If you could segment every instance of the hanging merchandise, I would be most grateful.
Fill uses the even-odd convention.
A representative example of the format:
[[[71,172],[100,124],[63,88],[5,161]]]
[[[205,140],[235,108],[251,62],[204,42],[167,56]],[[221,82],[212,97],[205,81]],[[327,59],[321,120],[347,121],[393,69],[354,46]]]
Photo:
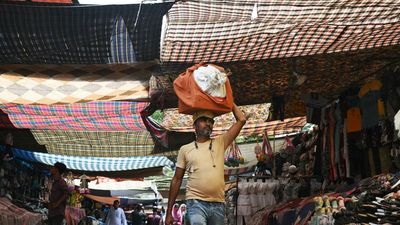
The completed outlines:
[[[363,129],[371,128],[378,124],[380,118],[384,117],[385,113],[381,96],[381,92],[382,83],[378,80],[374,80],[365,84],[360,90],[358,95],[360,99],[360,105],[362,116],[362,123]]]
[[[69,172],[66,178],[66,182],[68,187],[68,189],[71,193],[71,191],[75,190],[74,178],[72,172]]]
[[[258,142],[257,141],[255,148],[254,146],[254,151],[256,155],[257,160],[260,162],[261,162],[265,161],[267,156],[266,155],[261,146],[260,146]]]
[[[273,150],[268,137],[267,131],[265,131],[263,137],[263,141],[262,150],[271,160],[273,157]]]
[[[285,158],[287,162],[291,162],[289,163],[293,164],[295,163],[294,160],[295,147],[289,137],[286,136],[284,140],[284,143],[280,152],[281,157]]]
[[[88,181],[89,177],[88,177],[84,174],[79,177],[80,181],[80,193],[85,194],[89,194],[90,192],[88,186]]]
[[[80,208],[81,206],[81,202],[84,198],[84,196],[80,194],[78,190],[73,190],[71,193],[71,195],[69,199],[69,205],[76,208]]]
[[[237,167],[241,164],[244,164],[244,158],[238,146],[234,140],[231,145],[229,150],[225,156],[225,165],[229,167]]]

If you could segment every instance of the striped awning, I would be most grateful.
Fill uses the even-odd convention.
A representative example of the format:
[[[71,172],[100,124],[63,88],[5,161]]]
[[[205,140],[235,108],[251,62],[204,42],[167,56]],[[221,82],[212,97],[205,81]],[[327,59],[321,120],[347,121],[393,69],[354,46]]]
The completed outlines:
[[[400,2],[377,0],[370,1],[348,0],[311,0],[299,1],[293,0],[273,1],[269,0],[265,1],[250,0],[238,1],[178,1],[168,12],[168,22],[160,59],[164,62],[224,62],[245,61],[316,55],[327,53],[341,52],[400,45]]]
[[[13,126],[21,128],[44,130],[66,130],[89,131],[141,131],[146,130],[141,117],[140,113],[149,103],[114,101],[116,102],[100,102],[80,103],[64,105],[30,105],[8,104],[0,105],[0,109],[7,115]]]
[[[124,171],[144,169],[157,167],[170,166],[174,164],[167,158],[163,156],[130,157],[88,157],[68,156],[34,152],[13,148],[13,152],[14,156],[20,159],[28,161],[42,163],[48,165],[53,165],[57,162],[61,162],[65,164],[67,168],[72,170],[87,171]]]
[[[169,2],[147,4],[147,3],[123,5],[79,5],[61,6],[9,4],[4,3],[0,5],[0,34],[0,64],[96,64],[119,63],[130,63],[138,61],[146,61],[159,58],[161,29],[163,15],[169,10],[173,3]]]
[[[277,135],[295,132],[299,132],[306,123],[306,117],[301,117],[289,118],[282,121],[266,121],[269,117],[269,110],[270,106],[269,102],[264,104],[257,104],[253,105],[239,106],[245,113],[250,116],[238,136],[247,136],[263,134],[266,129],[269,135]],[[194,132],[192,117],[188,115],[179,114],[177,109],[165,109],[162,124],[162,126],[168,130],[180,132]],[[235,121],[233,114],[229,113],[215,118],[215,122],[213,130],[212,136],[217,136],[226,132]]]
[[[0,65],[0,103],[31,104],[62,104],[81,103],[95,101],[136,100],[146,100],[149,98],[148,93],[149,81],[152,71],[158,68],[158,62],[153,61],[128,64],[100,65],[17,65]]]

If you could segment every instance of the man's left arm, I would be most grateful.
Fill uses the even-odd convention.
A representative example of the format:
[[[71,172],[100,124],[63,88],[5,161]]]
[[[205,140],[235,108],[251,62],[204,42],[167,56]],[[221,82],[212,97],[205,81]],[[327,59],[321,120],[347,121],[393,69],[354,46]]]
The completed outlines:
[[[232,111],[235,117],[236,121],[229,129],[224,135],[225,137],[224,149],[225,151],[228,147],[238,135],[240,131],[246,122],[247,119],[246,118],[242,111],[238,108],[238,107],[234,102]]]

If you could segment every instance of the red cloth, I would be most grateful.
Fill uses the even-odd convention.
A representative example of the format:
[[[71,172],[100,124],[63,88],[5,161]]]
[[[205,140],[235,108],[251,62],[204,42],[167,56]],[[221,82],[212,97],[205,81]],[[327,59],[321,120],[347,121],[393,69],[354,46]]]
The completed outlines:
[[[233,105],[233,99],[232,90],[230,84],[229,79],[226,80],[226,98],[219,98],[213,97],[203,92],[196,82],[193,77],[193,72],[200,67],[206,65],[203,63],[199,63],[187,69],[186,72],[182,73],[175,79],[174,84],[174,90],[179,99],[178,104],[178,109],[180,113],[192,115],[195,111],[202,110],[208,110],[214,112],[214,114],[219,115],[227,113],[232,111]],[[225,70],[223,68],[213,65],[214,66],[221,70]]]

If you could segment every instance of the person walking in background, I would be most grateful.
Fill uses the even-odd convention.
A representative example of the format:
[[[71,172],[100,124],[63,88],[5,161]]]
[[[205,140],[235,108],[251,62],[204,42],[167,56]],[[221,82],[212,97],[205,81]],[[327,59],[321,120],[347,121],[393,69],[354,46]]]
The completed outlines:
[[[187,221],[186,220],[185,215],[186,217],[186,206],[185,204],[181,204],[179,207],[178,212],[178,216],[179,214],[178,218],[181,225],[185,225]]]
[[[106,221],[106,225],[127,225],[127,219],[126,221],[125,211],[124,213],[123,209],[119,208],[120,203],[119,200],[115,200],[113,203],[113,207],[111,207],[108,213]]]
[[[148,216],[147,221],[147,225],[161,225],[161,217],[157,211],[157,207],[153,207],[153,213]]]
[[[209,111],[198,111],[193,114],[193,126],[195,130],[196,137],[195,141],[181,147],[178,154],[175,174],[171,182],[168,200],[168,207],[166,217],[166,225],[171,225],[175,222],[172,213],[173,205],[176,199],[181,185],[185,170],[188,172],[188,181],[186,189],[186,202],[189,221],[191,225],[223,225],[225,212],[224,205],[224,189],[225,185],[224,180],[224,152],[237,136],[246,122],[246,117],[234,103],[232,111],[237,121],[231,126],[227,132],[216,138],[211,138],[211,134],[213,130],[214,118],[214,114]]]
[[[135,225],[145,225],[146,219],[146,215],[143,211],[143,207],[140,203],[139,205],[137,205],[135,209],[132,213],[131,216],[132,224]]]
[[[172,212],[172,217],[174,221],[174,225],[180,225],[182,224],[178,223],[180,219],[179,216],[180,218],[179,213],[179,205],[180,204],[176,203],[173,205]]]
[[[53,179],[53,182],[49,198],[48,209],[48,225],[62,225],[65,218],[65,210],[67,202],[67,198],[69,197],[68,187],[66,181],[62,178],[62,174],[63,174],[68,170],[65,164],[58,162],[56,162],[50,171]]]

